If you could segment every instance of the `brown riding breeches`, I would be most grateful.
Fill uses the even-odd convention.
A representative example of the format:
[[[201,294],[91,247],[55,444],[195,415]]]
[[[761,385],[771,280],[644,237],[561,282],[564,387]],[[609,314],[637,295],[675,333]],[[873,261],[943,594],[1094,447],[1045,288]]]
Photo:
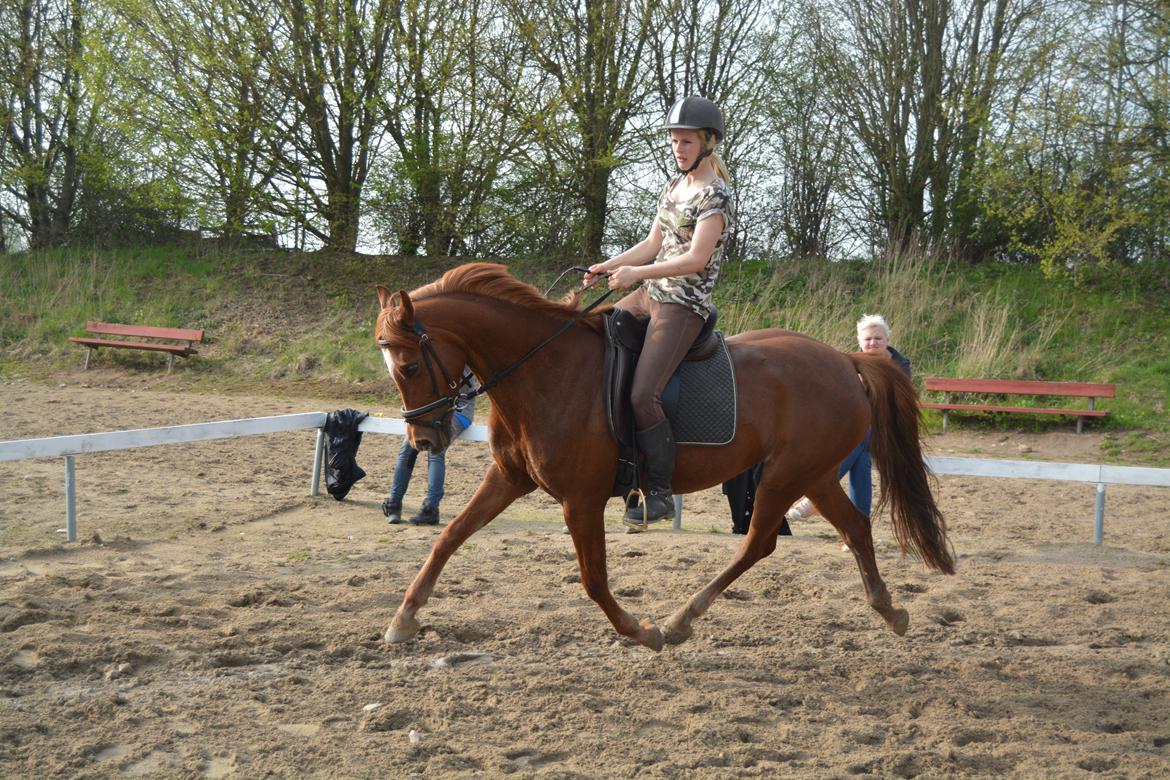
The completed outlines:
[[[662,404],[662,393],[667,383],[698,335],[704,324],[704,319],[682,304],[661,303],[651,298],[643,286],[619,300],[615,306],[650,319],[643,348],[637,364],[632,382],[631,399],[637,430],[646,430],[666,418]]]

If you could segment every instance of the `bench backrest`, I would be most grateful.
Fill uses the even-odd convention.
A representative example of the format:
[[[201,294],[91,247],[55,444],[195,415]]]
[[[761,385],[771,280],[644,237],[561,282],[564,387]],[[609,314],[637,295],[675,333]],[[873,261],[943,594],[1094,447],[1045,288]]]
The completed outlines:
[[[99,334],[179,340],[193,342],[202,342],[204,331],[200,330],[107,323],[89,321],[86,325],[86,330],[91,333]]]
[[[925,390],[949,392],[995,393],[1030,395],[1077,396],[1079,397],[1110,398],[1115,397],[1115,384],[1026,380],[965,379],[927,377],[924,381]]]

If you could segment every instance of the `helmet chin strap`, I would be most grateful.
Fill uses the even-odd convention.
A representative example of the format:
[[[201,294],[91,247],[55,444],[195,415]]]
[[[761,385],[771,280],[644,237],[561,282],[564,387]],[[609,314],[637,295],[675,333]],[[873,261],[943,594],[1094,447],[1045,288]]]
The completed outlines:
[[[714,151],[712,147],[711,149],[704,149],[698,156],[693,164],[685,170],[676,164],[676,167],[679,173],[685,174],[689,174],[696,170],[700,166],[704,159],[710,155]]]

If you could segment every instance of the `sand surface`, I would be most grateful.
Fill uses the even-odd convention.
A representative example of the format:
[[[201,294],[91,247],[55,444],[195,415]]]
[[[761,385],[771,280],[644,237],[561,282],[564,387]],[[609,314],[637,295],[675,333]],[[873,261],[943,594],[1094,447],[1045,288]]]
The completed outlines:
[[[775,777],[1165,777],[1170,775],[1170,489],[1109,487],[1103,546],[1092,544],[1094,486],[1073,483],[941,477],[937,492],[959,559],[956,577],[934,574],[890,545],[888,520],[876,523],[880,567],[892,593],[911,613],[910,631],[899,639],[865,603],[856,566],[825,520],[811,519],[733,586],[698,623],[691,641],[656,654],[621,640],[582,589],[557,504],[542,495],[525,498],[469,541],[443,572],[416,641],[388,646],[379,637],[439,530],[386,524],[380,510],[400,439],[367,433],[357,458],[368,475],[343,502],[309,495],[314,433],[303,431],[76,457],[79,544],[64,544],[64,467],[61,458],[0,463],[0,777],[702,778]],[[0,383],[0,440],[334,409],[337,402],[156,392],[95,386]],[[727,562],[736,546],[723,497],[716,489],[686,497],[684,528],[624,536],[612,501],[607,535],[611,586],[630,612],[662,621]],[[931,453],[1099,463],[1100,433],[967,433],[928,437]],[[491,457],[487,444],[462,442],[449,452],[445,520],[466,502]],[[425,485],[421,464],[406,505],[416,509]]]

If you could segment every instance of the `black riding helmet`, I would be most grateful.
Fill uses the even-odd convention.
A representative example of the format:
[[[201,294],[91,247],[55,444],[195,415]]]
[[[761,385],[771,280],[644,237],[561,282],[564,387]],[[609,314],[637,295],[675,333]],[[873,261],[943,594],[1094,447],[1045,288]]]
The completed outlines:
[[[672,106],[668,112],[666,122],[662,128],[666,130],[677,129],[709,130],[713,132],[717,141],[722,141],[724,134],[724,121],[721,111],[713,101],[701,96],[690,96],[677,101]]]
[[[675,102],[667,112],[666,122],[661,128],[666,130],[675,129],[708,130],[714,135],[716,142],[721,141],[724,135],[724,121],[721,111],[713,101],[701,96],[690,96]],[[712,150],[705,148],[688,170],[678,169],[683,173],[689,173],[697,168]]]

